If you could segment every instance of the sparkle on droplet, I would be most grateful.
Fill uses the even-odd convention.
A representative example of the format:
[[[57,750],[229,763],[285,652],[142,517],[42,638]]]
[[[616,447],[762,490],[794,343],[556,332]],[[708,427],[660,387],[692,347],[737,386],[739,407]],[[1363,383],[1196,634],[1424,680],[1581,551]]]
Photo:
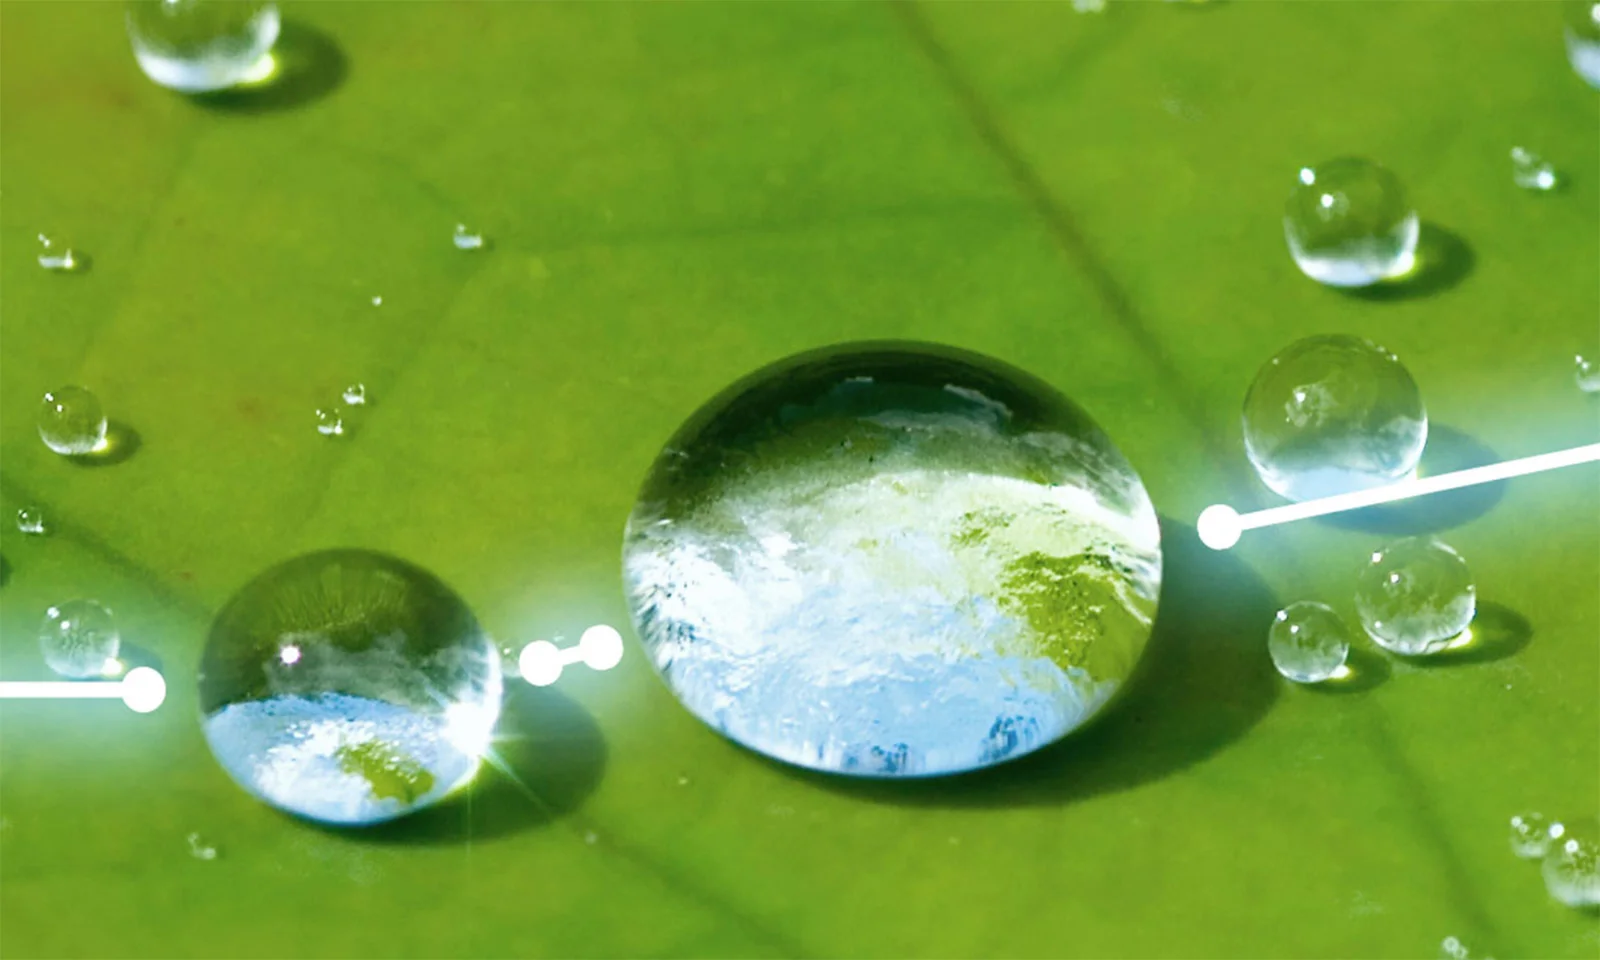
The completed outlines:
[[[644,483],[624,534],[624,582],[639,643],[677,698],[708,725],[745,746],[801,767],[859,776],[902,777],[955,773],[999,763],[1050,744],[1095,717],[1129,678],[1148,641],[1160,580],[1159,525],[1142,483],[1106,435],[1072,402],[1023,372],[972,354],[926,346],[847,345],[791,358],[758,372],[708,403],[666,444]]]
[[[326,823],[358,825],[388,820],[437,803],[473,780],[500,711],[502,684],[497,651],[461,598],[431,574],[399,559],[368,551],[341,549],[299,556],[262,572],[229,600],[213,622],[200,665],[198,689],[204,736],[220,765],[245,790],[281,810]]]
[[[1391,652],[1404,655],[1424,655],[1446,649],[1470,624],[1476,611],[1475,588],[1467,564],[1455,550],[1433,537],[1416,537],[1400,540],[1375,553],[1358,575],[1355,602],[1363,626],[1374,641]]]
[[[480,233],[470,232],[464,224],[457,224],[453,236],[453,243],[456,248],[462,250],[475,250],[485,247],[485,237]]]
[[[159,85],[185,93],[206,93],[270,77],[274,69],[270,52],[281,28],[276,4],[259,0],[129,0],[126,6],[126,27],[137,62],[145,74]]]
[[[33,507],[24,507],[17,510],[16,521],[18,530],[25,534],[40,535],[46,533],[43,514],[39,508]]]
[[[1512,176],[1514,184],[1523,189],[1539,192],[1546,192],[1555,189],[1559,182],[1558,176],[1552,165],[1537,154],[1521,146],[1511,148]]]
[[[1417,468],[1426,442],[1428,420],[1419,389],[1407,370],[1392,353],[1369,341],[1351,336],[1315,336],[1294,342],[1261,367],[1247,393],[1241,418],[1247,455],[1265,485],[1287,499],[1301,501],[1380,486],[1406,478]]]
[[[1342,287],[1360,287],[1405,275],[1413,269],[1420,226],[1416,212],[1410,207],[1398,178],[1386,168],[1367,159],[1343,158],[1303,169],[1286,205],[1284,220],[1285,238],[1294,261],[1306,275],[1324,284]]]
[[[336,410],[328,409],[317,409],[315,413],[317,425],[317,431],[323,436],[341,436],[344,432],[344,427],[342,417]]]
[[[1525,812],[1511,817],[1509,822],[1510,830],[1510,842],[1513,853],[1521,859],[1540,859],[1547,854],[1554,839],[1551,834],[1551,827],[1560,825],[1551,823],[1545,816],[1536,812]]]
[[[1593,393],[1600,392],[1600,365],[1587,359],[1581,355],[1576,355],[1575,360],[1575,377],[1577,384],[1581,390],[1587,393]]]
[[[198,833],[189,833],[186,838],[191,856],[197,859],[207,861],[217,859],[217,849],[213,846],[203,843]]]
[[[101,403],[93,393],[81,386],[67,385],[44,394],[39,410],[38,431],[44,444],[58,454],[69,456],[88,454],[104,449],[108,427]]]
[[[1336,677],[1348,656],[1350,645],[1350,632],[1344,621],[1327,605],[1310,601],[1301,601],[1292,604],[1277,613],[1269,630],[1268,643],[1269,654],[1278,672],[1289,680],[1301,683],[1315,683]]]
[[[344,388],[342,395],[343,401],[348,405],[364,405],[367,401],[366,387],[361,383],[354,383]]]
[[[47,665],[57,674],[74,679],[100,678],[106,675],[108,665],[114,663],[120,648],[120,636],[111,611],[93,600],[77,599],[49,607],[39,633],[40,650]]]

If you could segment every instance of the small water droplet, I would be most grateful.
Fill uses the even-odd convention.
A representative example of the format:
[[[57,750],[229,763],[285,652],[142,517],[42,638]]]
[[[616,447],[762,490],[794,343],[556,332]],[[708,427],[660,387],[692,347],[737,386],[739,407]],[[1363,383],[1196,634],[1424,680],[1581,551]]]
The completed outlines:
[[[1514,184],[1523,189],[1538,192],[1547,192],[1557,188],[1560,179],[1553,166],[1538,154],[1521,146],[1514,146],[1510,151],[1513,167],[1512,175]]]
[[[73,272],[81,269],[84,265],[84,258],[69,247],[58,247],[50,238],[43,234],[39,234],[38,238],[43,249],[38,258],[39,265],[45,269],[60,272]]]
[[[215,847],[202,843],[199,833],[189,833],[186,838],[191,856],[197,859],[207,861],[216,859],[217,851]]]
[[[342,418],[337,411],[328,409],[319,409],[316,411],[317,431],[324,436],[341,436],[345,432]]]
[[[18,510],[16,519],[18,530],[26,534],[39,535],[46,533],[42,511],[35,507],[24,507]]]
[[[1589,360],[1578,354],[1575,358],[1576,374],[1576,382],[1581,390],[1588,393],[1600,392],[1600,365]]]
[[[453,237],[454,246],[461,250],[474,250],[483,248],[486,242],[484,236],[480,233],[470,232],[464,224],[457,224]]]
[[[685,787],[689,785],[691,781],[689,777],[685,775],[680,775],[677,779],[678,786]]]
[[[383,297],[380,295],[374,295],[371,299],[371,303],[374,307],[383,305]]]
[[[1550,831],[1552,825],[1546,817],[1539,813],[1528,811],[1510,817],[1510,842],[1513,853],[1521,859],[1540,859],[1547,854],[1553,841]]]
[[[364,405],[367,401],[366,389],[363,383],[354,383],[344,388],[342,395],[343,401],[348,405]]]
[[[584,834],[584,842],[588,845],[595,845],[598,841],[598,835],[593,831],[589,831]]]

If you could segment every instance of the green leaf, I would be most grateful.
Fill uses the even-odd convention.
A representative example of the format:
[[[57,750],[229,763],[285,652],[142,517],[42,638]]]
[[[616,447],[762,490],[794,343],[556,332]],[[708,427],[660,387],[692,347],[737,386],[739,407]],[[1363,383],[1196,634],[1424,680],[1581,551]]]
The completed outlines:
[[[0,19],[0,508],[42,507],[50,537],[0,530],[0,677],[42,678],[34,632],[47,604],[92,595],[116,611],[126,642],[169,677],[168,703],[145,717],[111,703],[0,703],[0,953],[18,956],[1429,956],[1448,935],[1493,956],[1584,957],[1600,948],[1595,918],[1559,907],[1506,842],[1511,814],[1593,815],[1600,790],[1600,486],[1583,467],[1373,515],[1251,534],[1229,555],[1201,549],[1189,524],[1207,504],[1266,505],[1239,441],[1239,403],[1258,364],[1298,336],[1341,331],[1379,339],[1409,364],[1434,420],[1431,468],[1594,441],[1597,410],[1571,383],[1571,357],[1600,339],[1600,99],[1567,66],[1552,4],[1118,3],[1095,15],[1063,5],[302,4],[285,9],[292,86],[200,102],[161,91],[137,72],[114,4],[2,4]],[[245,580],[281,559],[332,545],[385,550],[451,583],[505,645],[626,622],[617,569],[621,527],[646,466],[673,429],[717,390],[768,361],[833,342],[889,337],[942,342],[990,354],[1050,381],[1091,412],[1140,470],[1165,521],[1167,584],[1140,681],[1110,716],[1055,748],[978,776],[906,785],[835,780],[778,767],[724,741],[681,710],[634,647],[613,672],[568,671],[554,691],[514,683],[500,730],[504,764],[462,802],[367,832],[330,832],[275,814],[231,784],[200,737],[193,674],[211,617]],[[1350,618],[1354,567],[1388,535],[1438,529],[1472,565],[1485,609],[1482,644],[1436,666],[1361,650],[1345,692],[1288,687],[1269,668],[1263,638],[1277,604],[1319,598]],[[1367,297],[1318,288],[1289,263],[1278,220],[1296,168],[1347,153],[1377,157],[1401,175],[1427,224],[1434,264],[1410,286]],[[40,394],[68,381],[89,385],[137,442],[117,463],[90,468],[49,454],[31,424]],[[1520,143],[1553,160],[1570,182],[1548,197],[1513,188],[1507,152]],[[338,440],[317,435],[312,414],[355,380],[369,389]],[[40,232],[90,255],[88,272],[50,274],[33,261]],[[486,233],[488,249],[461,253],[449,241],[456,222]],[[220,851],[213,862],[187,854],[191,831]]]

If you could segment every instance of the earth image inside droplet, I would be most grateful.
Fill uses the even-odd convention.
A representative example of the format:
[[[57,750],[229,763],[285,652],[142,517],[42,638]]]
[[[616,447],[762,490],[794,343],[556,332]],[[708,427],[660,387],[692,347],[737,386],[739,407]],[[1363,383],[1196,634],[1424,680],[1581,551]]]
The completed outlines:
[[[202,657],[199,684],[203,732],[216,758],[237,783],[267,803],[294,814],[331,824],[360,825],[385,821],[436,803],[473,779],[499,714],[502,685],[499,654],[460,597],[428,572],[397,558],[365,550],[341,549],[302,555],[270,568],[245,585],[218,614]]]
[[[1158,520],[1138,475],[1086,413],[1043,382],[985,357],[922,344],[859,344],[793,357],[758,372],[709,402],[679,430],[654,462],[626,528],[623,563],[628,600],[641,640],[666,683],[691,712],[735,741],[780,760],[821,771],[880,777],[926,776],[966,771],[1020,756],[1060,738],[1100,712],[1127,681],[1149,638],[1162,575]]]

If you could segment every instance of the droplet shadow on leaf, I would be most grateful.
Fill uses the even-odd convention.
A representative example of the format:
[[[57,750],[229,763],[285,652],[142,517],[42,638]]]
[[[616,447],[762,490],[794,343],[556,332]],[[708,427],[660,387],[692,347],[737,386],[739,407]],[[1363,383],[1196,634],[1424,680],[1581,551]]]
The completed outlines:
[[[1420,226],[1413,269],[1403,276],[1368,286],[1339,288],[1340,292],[1354,298],[1376,302],[1384,302],[1428,297],[1454,288],[1469,276],[1475,267],[1475,253],[1461,236],[1434,223],[1423,222]]]
[[[1495,602],[1480,602],[1469,628],[1470,636],[1460,644],[1424,657],[1408,658],[1407,662],[1429,668],[1456,666],[1494,661],[1510,657],[1526,647],[1532,636],[1532,628],[1528,620],[1513,609]]]
[[[250,114],[293,108],[322,98],[330,94],[344,82],[348,68],[346,56],[330,36],[303,23],[285,21],[272,51],[276,67],[270,76],[257,82],[223,90],[197,95],[192,98],[198,104],[223,112]]]
[[[995,807],[1064,804],[1096,795],[1127,789],[1188,767],[1226,748],[1260,721],[1278,695],[1281,683],[1266,651],[1266,632],[1278,604],[1262,580],[1234,554],[1204,548],[1192,526],[1162,517],[1164,568],[1159,611],[1148,648],[1120,699],[1097,721],[1051,746],[1005,764],[957,776],[898,781],[846,778],[773,763],[796,779],[875,802],[948,807]]]
[[[1387,658],[1376,651],[1362,647],[1351,646],[1345,665],[1348,671],[1345,676],[1316,683],[1303,685],[1303,689],[1326,694],[1346,694],[1361,693],[1374,689],[1388,679],[1392,671]]]
[[[1331,526],[1398,537],[1434,533],[1458,526],[1485,514],[1499,502],[1505,491],[1505,480],[1452,490],[1407,500],[1328,515],[1319,520]],[[1466,433],[1442,424],[1430,424],[1427,442],[1418,472],[1419,477],[1428,477],[1500,461],[1496,452]]]
[[[125,423],[111,419],[108,423],[104,444],[98,449],[89,453],[74,455],[69,458],[75,464],[92,467],[110,466],[121,463],[132,457],[142,445],[142,440],[137,431]]]
[[[140,667],[147,667],[155,670],[165,675],[163,660],[152,651],[139,645],[123,642],[119,645],[118,658],[125,667],[125,672]]]
[[[598,785],[606,763],[605,743],[591,716],[576,702],[550,687],[536,688],[513,678],[507,690],[492,749],[495,762],[486,761],[473,785],[442,804],[395,820],[365,828],[326,828],[350,838],[384,844],[445,845],[485,840],[546,825],[578,807]]]

